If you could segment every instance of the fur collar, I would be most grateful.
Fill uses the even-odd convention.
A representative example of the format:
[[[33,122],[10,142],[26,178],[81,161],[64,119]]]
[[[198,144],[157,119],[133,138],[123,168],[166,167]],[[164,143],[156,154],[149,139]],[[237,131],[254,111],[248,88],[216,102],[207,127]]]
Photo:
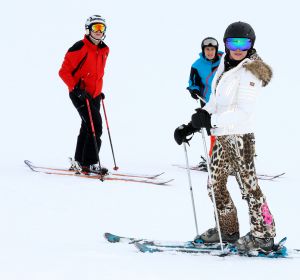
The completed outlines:
[[[273,72],[270,66],[263,62],[260,57],[256,54],[252,57],[250,57],[250,62],[244,64],[243,66],[255,76],[260,80],[262,81],[262,86],[265,87],[270,81],[273,75]]]

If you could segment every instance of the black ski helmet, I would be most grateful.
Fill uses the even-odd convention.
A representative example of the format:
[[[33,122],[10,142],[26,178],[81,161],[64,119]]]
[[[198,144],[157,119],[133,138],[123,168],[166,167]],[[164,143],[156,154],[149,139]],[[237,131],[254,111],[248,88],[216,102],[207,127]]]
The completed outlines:
[[[251,26],[250,24],[243,22],[239,21],[233,23],[228,26],[224,34],[224,36],[223,40],[225,44],[225,42],[227,38],[246,38],[251,39],[252,43],[252,47],[253,47],[256,37],[254,30]]]
[[[204,48],[210,46],[215,47],[216,51],[216,55],[218,51],[218,42],[215,38],[211,37],[207,37],[205,38],[204,38],[201,44],[201,48],[203,53],[204,53]]]

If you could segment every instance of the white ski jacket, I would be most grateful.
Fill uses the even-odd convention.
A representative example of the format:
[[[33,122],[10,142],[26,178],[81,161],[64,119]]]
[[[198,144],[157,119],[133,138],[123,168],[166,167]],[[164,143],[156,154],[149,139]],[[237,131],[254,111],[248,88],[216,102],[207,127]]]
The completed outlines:
[[[212,93],[209,102],[202,108],[211,114],[211,122],[212,126],[211,133],[216,136],[235,134],[243,134],[255,132],[254,131],[255,103],[260,90],[262,87],[267,85],[271,79],[272,75],[272,69],[266,64],[255,54],[251,57],[246,59],[234,68],[224,73],[224,63],[225,53],[221,59],[220,65],[212,82]]]

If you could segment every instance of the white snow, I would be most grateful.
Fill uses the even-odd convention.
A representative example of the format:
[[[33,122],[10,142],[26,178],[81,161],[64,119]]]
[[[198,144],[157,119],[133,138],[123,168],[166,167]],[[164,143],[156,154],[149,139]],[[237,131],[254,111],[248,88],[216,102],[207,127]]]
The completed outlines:
[[[183,148],[173,141],[173,131],[178,125],[188,122],[197,105],[188,95],[186,88],[191,64],[199,56],[201,39],[209,35],[217,38],[223,50],[222,36],[227,25],[238,20],[249,22],[255,29],[257,36],[256,47],[260,55],[274,69],[274,80],[262,92],[257,108],[257,170],[269,173],[286,172],[286,176],[274,182],[261,181],[261,185],[275,219],[277,228],[277,240],[287,235],[287,248],[300,248],[298,161],[299,118],[298,47],[299,2],[290,0],[271,3],[254,0],[250,2],[226,1],[203,2],[194,0],[180,1],[140,1],[136,0],[122,1],[113,0],[107,1],[44,1],[30,0],[26,1],[10,1],[2,4],[0,20],[2,38],[1,47],[1,74],[0,201],[0,279],[10,280],[129,279],[238,279],[298,279],[300,259],[267,259],[232,257],[220,258],[206,255],[150,254],[139,253],[134,246],[125,244],[110,244],[104,240],[103,233],[108,231],[119,235],[168,240],[190,240],[196,235],[186,170],[171,166],[175,163],[184,164]],[[119,171],[150,173],[165,171],[164,177],[176,179],[170,186],[154,186],[143,184],[108,182],[32,173],[22,161],[28,159],[37,164],[67,167],[67,156],[73,156],[80,121],[68,97],[67,89],[58,76],[58,71],[65,53],[70,46],[83,37],[85,18],[98,12],[107,18],[108,26],[106,43],[111,47],[104,82],[105,102]],[[200,233],[214,225],[212,205],[206,193],[206,174],[191,172]],[[238,209],[242,235],[249,231],[246,201],[242,201],[237,184],[230,177],[229,188]],[[188,150],[190,162],[195,165],[203,152],[201,135],[195,135]],[[105,126],[101,154],[102,163],[112,169],[113,163]]]

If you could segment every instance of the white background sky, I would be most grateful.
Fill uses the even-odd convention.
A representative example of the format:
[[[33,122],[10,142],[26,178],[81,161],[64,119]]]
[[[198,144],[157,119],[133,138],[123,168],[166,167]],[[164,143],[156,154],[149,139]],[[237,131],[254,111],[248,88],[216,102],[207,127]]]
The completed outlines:
[[[208,35],[217,38],[223,51],[222,37],[226,28],[230,23],[240,20],[252,24],[257,36],[255,46],[260,56],[273,68],[274,77],[270,85],[263,90],[258,102],[256,139],[258,169],[265,172],[287,172],[287,178],[277,183],[265,183],[265,190],[277,223],[279,237],[288,235],[291,247],[298,247],[299,227],[292,218],[299,214],[298,197],[300,193],[298,180],[299,136],[299,54],[299,1],[199,1],[194,0],[174,1],[118,1],[114,0],[98,1],[85,0],[17,1],[1,2],[0,20],[1,42],[1,98],[0,177],[0,211],[4,225],[0,235],[4,248],[0,261],[4,279],[119,279],[124,276],[134,279],[181,279],[187,276],[196,280],[200,274],[210,276],[212,270],[224,279],[222,269],[232,278],[232,262],[203,258],[199,259],[185,256],[142,257],[123,247],[121,255],[118,248],[99,243],[99,235],[109,230],[126,234],[168,239],[188,239],[195,236],[185,172],[171,169],[171,163],[185,162],[182,147],[178,147],[173,140],[173,130],[182,123],[187,123],[197,105],[186,90],[191,64],[197,59],[202,39]],[[115,185],[110,188],[98,188],[95,182],[82,188],[83,181],[34,176],[24,170],[23,159],[29,159],[38,163],[53,163],[65,165],[67,156],[73,156],[80,120],[68,97],[67,89],[57,74],[68,48],[83,37],[85,19],[93,14],[101,14],[106,18],[108,26],[106,42],[110,48],[104,83],[105,101],[118,165],[124,169],[166,170],[176,181],[175,188],[161,190]],[[200,211],[200,231],[212,225],[212,207],[206,195],[205,188],[194,188],[199,191],[197,206]],[[285,265],[273,263],[272,270],[279,278],[297,273],[298,262],[292,260]],[[241,260],[237,263],[241,273],[251,268],[268,273],[263,261]],[[189,153],[191,163],[196,164],[202,151],[201,136],[195,135]],[[104,132],[101,158],[104,165],[113,167],[107,134]],[[244,234],[247,229],[247,212],[244,201],[240,214]],[[193,180],[204,184],[206,177],[198,174]],[[150,264],[155,268],[148,277],[143,274]],[[121,262],[120,273],[112,268],[116,262]],[[11,272],[21,263],[20,274]],[[237,188],[233,196],[240,201]],[[139,214],[147,219],[140,221]],[[141,265],[138,269],[132,263]],[[99,263],[106,264],[104,269]]]
[[[222,37],[227,26],[234,21],[241,20],[251,23],[257,34],[256,47],[262,58],[274,68],[274,80],[263,92],[258,104],[257,143],[259,154],[266,158],[277,155],[279,159],[289,160],[290,152],[284,146],[291,146],[299,136],[297,118],[299,96],[297,47],[300,41],[297,31],[299,22],[297,1],[272,2],[264,1],[239,2],[233,1],[214,1],[210,3],[203,1],[114,1],[31,1],[12,1],[2,4],[0,22],[2,33],[2,62],[1,73],[3,104],[0,112],[2,125],[1,154],[4,154],[7,161],[30,156],[35,152],[44,157],[65,157],[73,154],[79,119],[68,97],[67,89],[58,76],[58,71],[68,48],[83,37],[85,19],[92,14],[99,13],[107,19],[108,26],[106,43],[110,46],[111,52],[108,60],[103,89],[107,96],[106,105],[117,157],[120,161],[132,158],[135,162],[142,157],[145,161],[177,160],[175,154],[178,149],[173,139],[173,129],[184,122],[188,122],[197,104],[188,95],[186,88],[191,64],[197,59],[202,39],[207,36],[214,36],[219,40],[221,51],[223,48]],[[110,150],[103,147],[103,157]]]

